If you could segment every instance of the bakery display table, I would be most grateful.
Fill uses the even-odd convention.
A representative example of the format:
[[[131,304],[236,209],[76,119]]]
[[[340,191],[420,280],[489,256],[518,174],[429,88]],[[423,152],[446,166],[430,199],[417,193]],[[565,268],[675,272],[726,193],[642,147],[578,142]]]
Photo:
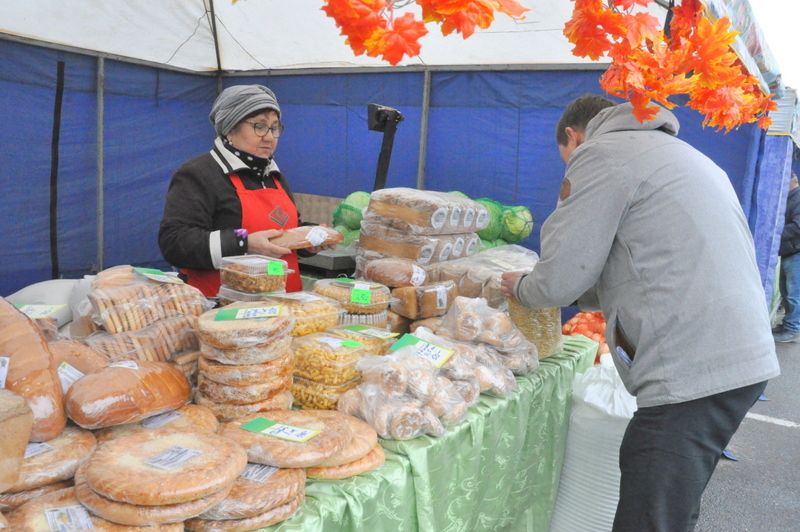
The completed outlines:
[[[571,401],[572,383],[575,373],[584,371],[593,364],[597,343],[582,337],[564,337],[562,352],[542,360],[539,369],[529,375],[517,378],[519,390],[507,398],[496,398],[483,395],[462,424],[454,427],[441,439],[424,436],[408,441],[380,440],[386,451],[386,463],[378,471],[341,481],[307,481],[305,503],[291,519],[263,530],[278,531],[491,531],[498,530],[544,532],[548,531],[563,461]]]

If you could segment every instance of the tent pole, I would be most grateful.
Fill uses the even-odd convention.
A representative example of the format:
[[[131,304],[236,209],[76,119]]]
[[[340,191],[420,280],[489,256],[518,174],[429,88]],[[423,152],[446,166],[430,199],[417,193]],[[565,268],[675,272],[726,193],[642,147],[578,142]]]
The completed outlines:
[[[423,93],[419,145],[419,153],[417,175],[417,189],[424,189],[425,185],[425,172],[427,145],[428,129],[428,122],[430,106],[431,78],[431,70],[425,69],[423,75]]]
[[[96,143],[96,162],[97,172],[96,195],[96,239],[97,243],[96,254],[96,268],[98,272],[104,269],[104,87],[105,83],[104,66],[104,57],[97,57],[96,95],[97,116],[96,131],[97,138]]]
[[[209,4],[211,19],[211,26],[214,43],[215,52],[217,67],[216,73],[217,81],[217,93],[219,94],[222,89],[222,73],[219,43],[214,6],[214,0],[209,0]]]

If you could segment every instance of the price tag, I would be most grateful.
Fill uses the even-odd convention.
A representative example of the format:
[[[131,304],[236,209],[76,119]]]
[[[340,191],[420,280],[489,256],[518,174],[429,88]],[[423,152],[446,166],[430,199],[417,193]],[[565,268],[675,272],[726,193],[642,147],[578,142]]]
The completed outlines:
[[[471,208],[467,208],[465,212],[464,217],[463,227],[468,229],[468,228],[472,227],[475,217],[475,209]]]
[[[396,338],[400,334],[384,330],[370,327],[362,325],[349,325],[342,328],[349,331],[354,332],[368,336],[384,339]]]
[[[202,451],[176,446],[174,446],[148,460],[146,464],[155,468],[167,471],[171,471],[175,469],[196,457],[201,455]]]
[[[54,450],[54,447],[46,443],[29,443],[26,447],[24,457],[26,459],[34,457]]]
[[[489,214],[487,208],[481,207],[478,212],[477,216],[476,225],[477,228],[485,228],[488,223]]]
[[[47,509],[44,512],[50,532],[78,532],[86,530],[94,529],[89,513],[81,504]]]
[[[424,284],[427,276],[426,271],[415,264],[412,264],[412,269],[411,284],[415,286],[419,286]]]
[[[459,206],[455,206],[452,211],[450,217],[450,225],[453,227],[458,227],[461,219],[462,208]]]
[[[442,286],[436,286],[436,301],[437,309],[443,309],[447,308],[447,304],[448,300],[446,287]]]
[[[169,274],[158,269],[144,268],[134,268],[135,272],[149,279],[162,283],[183,284],[183,281],[176,275]]]
[[[245,479],[261,483],[263,483],[280,469],[269,465],[248,463],[247,466],[240,476]]]
[[[10,363],[10,357],[4,356],[0,356],[0,389],[5,388],[5,386],[8,370]]]
[[[242,320],[247,319],[266,319],[280,316],[282,307],[281,305],[272,305],[272,306],[248,308],[244,309],[219,309],[213,320],[217,321]]]
[[[140,424],[142,427],[151,429],[160,428],[166,425],[172,421],[181,417],[181,414],[175,410],[171,411],[149,417],[141,421]]]
[[[351,291],[351,302],[359,304],[372,304],[372,294],[369,283],[355,282]]]
[[[275,422],[266,418],[258,417],[240,426],[242,429],[263,434],[272,437],[299,443],[303,443],[319,435],[321,431],[317,430],[293,426]]]
[[[85,375],[82,372],[68,363],[64,361],[58,365],[57,372],[61,385],[62,391],[65,395],[73,383]]]
[[[453,349],[437,345],[423,340],[411,334],[405,334],[389,348],[391,353],[405,347],[414,346],[414,354],[433,363],[435,367],[439,368],[443,366],[455,352]]]
[[[267,264],[267,274],[271,276],[280,276],[285,274],[285,266],[283,262],[279,261],[269,261]]]
[[[51,317],[55,312],[67,306],[64,304],[55,305],[35,304],[21,304],[19,305],[15,305],[19,310],[31,319],[43,319]]]
[[[130,360],[125,360],[110,364],[108,367],[113,367],[126,368],[131,369],[138,370],[139,368],[138,364],[134,361]]]
[[[311,247],[316,247],[324,243],[327,238],[327,232],[322,228],[318,226],[314,226],[307,234],[305,239],[313,246]]]

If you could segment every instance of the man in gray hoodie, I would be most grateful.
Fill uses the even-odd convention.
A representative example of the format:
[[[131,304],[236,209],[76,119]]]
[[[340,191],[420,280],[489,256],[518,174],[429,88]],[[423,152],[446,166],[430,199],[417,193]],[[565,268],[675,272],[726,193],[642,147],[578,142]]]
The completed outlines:
[[[602,309],[607,321],[606,336],[616,366],[629,392],[637,397],[638,409],[627,429],[620,449],[620,498],[614,524],[614,531],[692,531],[698,517],[701,496],[722,452],[749,409],[766,386],[766,381],[779,373],[766,302],[757,267],[752,237],[735,193],[725,172],[700,152],[676,137],[680,125],[673,114],[662,108],[651,121],[641,123],[632,115],[630,103],[618,105],[598,96],[584,96],[568,106],[557,127],[557,144],[567,167],[557,207],[541,228],[541,260],[530,274],[504,273],[503,290],[531,308],[573,305],[576,300],[584,309]]]

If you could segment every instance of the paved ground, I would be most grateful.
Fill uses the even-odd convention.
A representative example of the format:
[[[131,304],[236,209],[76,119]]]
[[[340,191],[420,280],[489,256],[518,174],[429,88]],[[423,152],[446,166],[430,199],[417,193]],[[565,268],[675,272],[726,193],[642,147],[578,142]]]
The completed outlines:
[[[765,393],[769,400],[758,402],[740,427],[729,448],[740,461],[721,460],[705,493],[696,532],[800,532],[800,343],[777,345],[783,375],[770,382]]]

